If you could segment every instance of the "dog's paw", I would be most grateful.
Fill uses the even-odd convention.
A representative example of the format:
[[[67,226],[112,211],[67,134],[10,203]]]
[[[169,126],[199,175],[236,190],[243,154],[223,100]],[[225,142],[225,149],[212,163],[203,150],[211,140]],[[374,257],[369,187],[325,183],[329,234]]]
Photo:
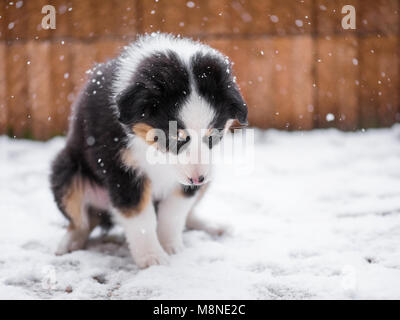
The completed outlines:
[[[203,227],[203,231],[204,231],[213,237],[218,237],[231,234],[232,233],[232,229],[231,226],[227,225],[220,224],[206,223],[205,223]]]
[[[214,237],[217,237],[225,235],[230,234],[232,233],[232,229],[231,226],[227,225],[212,223],[208,221],[204,220],[200,218],[195,214],[191,214],[188,218],[188,219],[186,223],[186,227],[190,230],[196,230],[203,231]]]
[[[143,269],[154,265],[167,265],[169,261],[168,258],[167,254],[164,252],[160,252],[158,253],[151,253],[140,256],[135,258],[135,262],[139,268]]]
[[[74,251],[83,249],[85,246],[87,237],[79,235],[77,234],[79,233],[69,231],[63,238],[59,244],[56,250],[55,254],[59,256],[62,255],[69,253]]]
[[[74,251],[83,249],[84,247],[84,245],[83,244],[74,242],[75,243],[60,243],[55,252],[55,255],[60,256],[65,254],[70,253]]]
[[[184,247],[183,243],[178,241],[174,243],[171,243],[163,244],[163,247],[166,252],[171,255],[174,254],[176,254],[182,251],[183,251]]]

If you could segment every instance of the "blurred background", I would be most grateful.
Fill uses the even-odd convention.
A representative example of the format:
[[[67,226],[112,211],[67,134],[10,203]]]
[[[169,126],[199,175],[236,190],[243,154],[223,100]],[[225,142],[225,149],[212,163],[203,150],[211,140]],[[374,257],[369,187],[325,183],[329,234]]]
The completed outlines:
[[[174,33],[199,39],[222,51],[232,59],[238,83],[248,103],[250,125],[262,128],[274,128],[286,130],[307,130],[318,128],[334,127],[348,131],[366,128],[390,126],[400,120],[399,99],[400,85],[399,0],[222,0],[21,0],[11,1],[1,0],[0,13],[0,133],[19,138],[32,138],[42,140],[66,133],[70,107],[86,78],[85,72],[96,62],[103,62],[117,55],[123,46],[134,40],[138,34],[157,31]],[[56,30],[43,30],[41,26],[43,5],[54,5],[56,13]],[[356,8],[356,30],[343,30],[341,23],[343,6],[349,4]]]

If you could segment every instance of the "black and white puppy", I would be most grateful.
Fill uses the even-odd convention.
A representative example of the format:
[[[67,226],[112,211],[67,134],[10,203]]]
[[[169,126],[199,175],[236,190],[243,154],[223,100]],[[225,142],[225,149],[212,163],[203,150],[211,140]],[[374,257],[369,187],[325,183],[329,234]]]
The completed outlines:
[[[212,175],[211,164],[197,161],[175,161],[181,156],[192,159],[193,154],[209,155],[213,150],[213,146],[223,135],[236,118],[241,123],[247,123],[247,108],[233,77],[229,60],[218,51],[198,42],[165,34],[152,34],[141,38],[126,48],[120,56],[89,71],[90,78],[74,105],[66,145],[52,164],[51,184],[57,205],[70,222],[67,233],[59,245],[57,253],[62,254],[83,248],[94,226],[107,224],[112,220],[120,223],[124,228],[132,255],[139,268],[167,262],[167,254],[176,253],[183,248],[182,235],[185,225],[190,228],[207,228],[192,212]],[[150,151],[168,156],[168,162],[153,162]]]

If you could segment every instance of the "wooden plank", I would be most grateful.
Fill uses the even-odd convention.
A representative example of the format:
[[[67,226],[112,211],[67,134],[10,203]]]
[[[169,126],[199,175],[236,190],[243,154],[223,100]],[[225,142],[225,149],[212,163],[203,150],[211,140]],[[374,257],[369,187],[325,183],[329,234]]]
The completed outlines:
[[[143,5],[143,19],[144,31],[149,32],[159,31],[176,33],[184,35],[195,36],[204,36],[207,34],[263,34],[267,33],[292,34],[308,33],[311,29],[312,4],[312,0],[295,0],[290,2],[285,2],[273,0],[259,1],[222,1],[208,0],[199,2],[195,1],[177,0],[150,2],[144,1],[140,3]]]
[[[290,72],[292,81],[288,88],[291,94],[291,103],[285,107],[290,109],[291,116],[290,125],[289,129],[296,130],[309,130],[313,128],[313,85],[314,81],[312,72],[313,58],[313,49],[312,38],[309,36],[298,36],[291,39],[290,58]]]
[[[315,3],[316,27],[318,35],[331,35],[339,33],[356,33],[358,29],[354,30],[350,29],[346,30],[342,28],[341,20],[344,16],[341,12],[343,6],[348,5],[353,5],[356,10],[356,28],[360,26],[359,15],[361,11],[361,7],[360,2],[363,2],[365,0],[316,0]]]
[[[170,0],[164,3],[160,9],[162,14],[162,19],[160,25],[162,31],[176,34],[189,35],[189,31],[190,27],[189,18],[192,19],[194,14],[187,15],[186,10],[186,0]],[[154,15],[152,10],[149,15]],[[192,9],[196,10],[195,8]]]
[[[247,34],[280,34],[278,35],[308,33],[311,31],[312,5],[312,0],[300,0],[286,1],[268,0],[266,1],[236,1],[231,3],[232,19],[232,30],[234,33]]]
[[[208,0],[202,1],[200,6],[201,12],[201,26],[203,27],[206,34],[229,34],[233,31],[232,28],[232,16],[230,8],[231,8],[231,1],[227,0]]]
[[[145,1],[141,1],[141,5],[143,9],[143,28],[144,32],[153,32],[157,31],[168,32],[176,34],[180,34],[185,36],[200,37],[209,34],[226,33],[230,31],[229,25],[230,21],[230,8],[227,0],[220,1],[212,0],[198,1],[174,0],[164,1],[162,0],[157,2]]]
[[[28,34],[28,20],[27,7],[23,1],[2,1],[1,5],[5,7],[3,8],[5,17],[5,32],[7,40],[15,40],[26,39]]]
[[[307,56],[306,51],[311,55],[311,40],[307,37],[296,38],[284,38],[276,38],[274,41],[274,46],[277,53],[272,61],[274,66],[274,70],[271,81],[274,87],[275,97],[274,127],[291,130],[298,129],[308,129],[312,126],[311,122],[312,116],[308,110],[309,106],[312,102],[311,56]],[[299,56],[296,55],[301,52],[304,57],[305,61],[299,61]]]
[[[265,1],[235,1],[230,3],[231,21],[231,32],[238,34],[251,34],[256,33],[260,34],[265,33],[271,33],[272,29],[271,22],[268,18],[268,13],[271,12],[272,6],[273,1],[269,0]]]
[[[309,107],[312,103],[312,62],[311,47],[312,43],[310,37],[300,37],[298,38],[281,38],[250,40],[236,40],[232,42],[233,50],[231,54],[239,85],[248,104],[249,110],[249,121],[251,125],[263,128],[296,129],[312,129],[312,112]]]
[[[57,14],[56,17],[56,29],[52,31],[53,35],[53,38],[57,38],[59,41],[61,37],[62,38],[73,35],[73,30],[72,25],[74,21],[74,15],[71,0],[53,0],[52,3],[55,6]]]
[[[291,126],[291,115],[290,106],[291,100],[290,96],[291,82],[291,76],[290,55],[291,45],[289,39],[283,37],[274,39],[274,47],[277,53],[273,60],[271,61],[274,68],[272,74],[271,81],[274,91],[274,120],[273,127],[280,129],[289,129]]]
[[[42,20],[45,15],[41,12],[43,6],[50,4],[48,0],[37,0],[33,1],[23,1],[23,14],[27,16],[27,25],[26,38],[32,40],[34,39],[39,40],[47,39],[51,38],[55,30],[53,29],[46,29],[48,30],[42,28]],[[56,13],[56,28],[57,26],[57,19],[58,15]]]
[[[29,62],[25,45],[15,41],[12,45],[8,46],[6,58],[7,64],[6,70],[7,78],[7,97],[6,102],[8,106],[8,119],[9,127],[13,130],[10,133],[18,138],[23,137],[30,137],[31,135],[30,104],[28,94],[27,67]]]
[[[138,5],[138,0],[113,0],[114,8],[117,18],[118,23],[114,23],[116,27],[114,34],[117,35],[124,40],[128,39],[132,39],[138,32],[139,25],[138,22],[138,18],[140,14],[138,11],[139,6]]]
[[[273,92],[274,88],[269,84],[273,73],[273,64],[271,61],[273,54],[273,40],[269,39],[263,39],[254,41],[248,40],[235,40],[232,44],[232,51],[231,56],[234,63],[234,70],[237,77],[237,83],[240,88],[248,106],[249,112],[248,116],[250,125],[265,128],[276,127],[276,123],[274,122],[275,96]]]
[[[79,92],[87,80],[89,76],[85,73],[89,70],[95,65],[97,52],[96,44],[81,43],[78,42],[71,44],[72,66],[71,74],[71,78],[73,85],[73,90],[70,96],[70,101],[75,101],[76,98]]]
[[[312,20],[312,8],[313,0],[302,0],[284,1],[274,0],[273,5],[272,12],[274,16],[278,18],[278,21],[270,16],[268,20],[273,24],[273,29],[274,33],[279,35],[292,34],[302,34],[311,32]]]
[[[95,36],[117,36],[124,39],[131,38],[137,34],[137,5],[135,0],[108,0],[102,2],[101,5],[97,5],[94,9],[96,16],[94,21],[95,25]]]
[[[400,83],[400,76],[399,37],[395,36],[389,36],[382,46],[379,40],[374,40],[377,42],[375,50],[377,54],[378,72],[382,79],[378,79],[378,114],[380,126],[384,127],[393,125],[395,123],[399,121],[400,101],[399,93]]]
[[[168,4],[164,1],[140,1],[141,12],[142,16],[140,22],[143,27],[141,31],[149,33],[159,31],[166,31],[165,24],[166,17],[164,12],[164,8]]]
[[[360,2],[360,9],[358,27],[361,32],[376,33],[383,35],[398,34],[399,30],[399,20],[400,16],[399,7],[399,0],[364,0]]]
[[[346,130],[355,130],[359,124],[359,112],[358,93],[360,66],[358,56],[358,42],[356,36],[335,36],[329,39],[321,38],[317,40],[318,51],[316,65],[317,81],[316,81],[318,96],[317,94],[318,127],[337,127]]]
[[[98,40],[100,41],[96,41],[96,62],[101,63],[105,62],[118,56],[119,54],[122,50],[124,46],[128,44],[128,42],[119,41],[111,40]]]
[[[2,40],[6,39],[6,34],[7,26],[6,19],[7,21],[6,14],[6,5],[4,2],[0,2],[0,40]]]
[[[51,90],[53,122],[53,134],[66,134],[68,126],[68,117],[70,114],[70,108],[73,101],[73,85],[71,72],[73,72],[71,51],[71,47],[68,45],[62,45],[59,41],[51,44],[51,55],[50,59],[51,71]]]
[[[205,33],[205,29],[202,25],[202,16],[201,7],[206,6],[206,2],[202,4],[202,3],[198,1],[176,0],[169,0],[168,5],[164,6],[165,24],[164,24],[166,32],[171,32],[176,34],[180,34],[184,36],[197,36],[201,35]]]
[[[31,62],[27,68],[28,88],[28,94],[31,108],[32,126],[32,133],[35,138],[43,140],[50,138],[53,133],[53,121],[54,117],[53,112],[51,94],[51,81],[50,46],[50,42],[46,41],[33,41],[28,42],[27,47],[27,51]]]
[[[372,36],[361,40],[360,60],[361,66],[361,78],[360,99],[362,122],[363,127],[389,126],[396,121],[396,114],[399,110],[399,70],[398,41],[397,37],[391,36],[379,38]]]
[[[79,39],[88,38],[93,38],[96,33],[96,9],[98,5],[95,0],[84,0],[86,1],[78,0],[71,0],[72,16],[71,18],[72,34],[75,38],[81,38]]]
[[[108,1],[104,1],[99,5],[95,6],[92,10],[96,16],[96,19],[94,19],[95,29],[95,36],[104,36],[111,35],[115,34],[116,28],[117,30],[117,25],[121,23],[121,17],[117,15],[116,9],[115,5],[119,5],[109,0]]]
[[[6,45],[4,42],[0,42],[0,135],[7,133],[8,117],[8,111],[6,101],[7,92],[6,83],[7,79],[6,78],[6,60],[7,62],[6,55]]]

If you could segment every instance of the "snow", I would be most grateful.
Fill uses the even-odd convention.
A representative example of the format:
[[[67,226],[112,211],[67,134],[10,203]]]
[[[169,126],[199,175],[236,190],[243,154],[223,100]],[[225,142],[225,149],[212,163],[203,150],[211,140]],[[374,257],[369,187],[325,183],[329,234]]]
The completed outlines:
[[[277,16],[273,15],[272,16],[271,14],[270,19],[273,23],[277,23],[279,20],[279,18]]]
[[[53,202],[48,183],[49,163],[64,142],[64,138],[56,138],[46,143],[26,141],[0,137],[0,298],[49,299],[258,299],[400,299],[400,124],[390,129],[377,129],[354,133],[344,133],[333,129],[291,133],[274,131],[256,132],[255,169],[251,174],[238,176],[226,167],[220,169],[211,189],[199,207],[199,211],[205,219],[230,226],[231,233],[216,239],[201,231],[189,231],[184,234],[185,251],[171,257],[169,265],[139,270],[132,261],[120,228],[116,228],[103,238],[97,229],[92,236],[87,249],[58,257],[53,254],[67,224]]]

